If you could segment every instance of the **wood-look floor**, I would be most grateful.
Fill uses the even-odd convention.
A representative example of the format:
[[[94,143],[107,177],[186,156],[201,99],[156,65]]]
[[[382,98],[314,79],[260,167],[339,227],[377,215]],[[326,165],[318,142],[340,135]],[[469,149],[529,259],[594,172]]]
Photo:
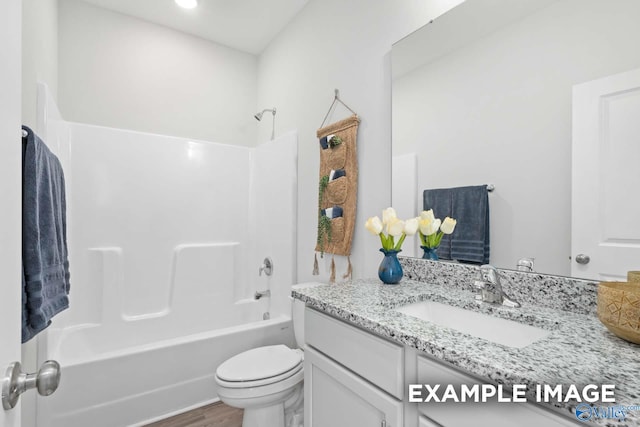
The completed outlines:
[[[221,402],[218,402],[213,404],[207,405],[148,425],[144,427],[241,427],[242,423],[243,410],[231,407]]]

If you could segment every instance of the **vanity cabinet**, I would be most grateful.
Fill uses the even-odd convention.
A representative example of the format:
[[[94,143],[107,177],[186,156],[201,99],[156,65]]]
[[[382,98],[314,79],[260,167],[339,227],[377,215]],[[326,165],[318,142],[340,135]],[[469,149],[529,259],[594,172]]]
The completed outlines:
[[[563,427],[576,426],[578,422],[551,412],[531,403],[408,403],[408,384],[449,384],[473,384],[486,382],[425,355],[417,350],[403,346],[309,307],[305,310],[305,359],[304,363],[305,427],[350,427],[354,426],[411,427],[465,427],[471,425],[501,427],[517,425],[523,427]]]
[[[367,426],[400,427],[404,426],[403,420],[404,362],[404,348],[346,323],[311,309],[307,308],[305,312],[305,358],[304,363],[305,427],[340,427]]]

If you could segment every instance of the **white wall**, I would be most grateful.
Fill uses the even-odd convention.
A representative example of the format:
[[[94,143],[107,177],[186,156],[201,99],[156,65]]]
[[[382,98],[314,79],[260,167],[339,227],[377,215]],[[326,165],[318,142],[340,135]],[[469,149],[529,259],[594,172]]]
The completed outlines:
[[[256,140],[256,122],[253,116],[256,107],[257,57],[171,29],[107,10],[76,0],[61,0],[59,6],[59,106],[65,120],[177,136],[244,145],[252,145]]]
[[[55,98],[57,91],[58,69],[58,0],[22,0],[22,7],[23,14],[22,37],[23,42],[22,51],[22,123],[36,130],[36,94],[38,81],[46,82]]]
[[[394,155],[418,152],[418,191],[423,189],[494,183],[497,189],[490,194],[491,216],[491,263],[506,268],[514,268],[519,257],[536,257],[536,271],[570,275],[571,235],[571,89],[573,85],[640,66],[640,52],[635,44],[640,37],[640,28],[634,18],[640,14],[640,3],[630,0],[616,0],[615,5],[597,0],[568,0],[558,2],[518,22],[436,60],[394,82]]]
[[[391,174],[391,96],[390,53],[392,44],[459,2],[454,0],[427,1],[417,0],[387,1],[353,0],[312,0],[264,51],[259,60],[258,106],[277,107],[277,130],[298,129],[298,281],[319,280],[311,275],[316,237],[319,152],[316,133],[332,101],[334,88],[340,89],[342,98],[362,118],[358,139],[359,177],[356,224],[351,257],[355,277],[375,277],[381,258],[379,240],[364,230],[366,218],[375,215],[390,204]],[[351,113],[339,106],[328,122],[344,118]],[[268,138],[272,128],[266,123],[259,127],[259,140]],[[321,268],[321,280],[326,280],[329,274]],[[339,269],[344,271],[344,260],[339,260]]]

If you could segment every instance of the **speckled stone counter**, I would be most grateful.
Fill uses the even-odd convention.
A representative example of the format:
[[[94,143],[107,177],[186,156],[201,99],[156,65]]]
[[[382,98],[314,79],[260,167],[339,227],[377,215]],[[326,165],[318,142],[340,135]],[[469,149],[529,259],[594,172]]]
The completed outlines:
[[[292,296],[319,310],[402,344],[409,346],[491,382],[509,385],[526,384],[533,389],[537,384],[564,385],[615,384],[616,405],[634,406],[640,404],[640,346],[621,340],[609,332],[592,313],[595,301],[583,301],[589,308],[570,311],[564,304],[558,309],[558,299],[552,294],[563,290],[551,290],[542,301],[552,300],[547,305],[534,303],[541,298],[519,295],[517,282],[509,285],[509,294],[523,304],[521,308],[509,308],[476,301],[469,282],[456,282],[442,279],[423,282],[404,278],[399,285],[383,285],[378,279],[356,281],[339,285],[324,285],[293,290]],[[426,300],[435,301],[520,322],[552,331],[548,336],[521,349],[511,348],[475,337],[394,311],[395,307]],[[626,421],[593,418],[590,424],[621,426],[640,426],[640,411],[627,413]],[[574,413],[577,402],[553,403],[556,410],[577,422]],[[590,285],[584,281],[578,281],[567,292],[587,292]],[[408,268],[404,259],[405,268],[412,275],[426,264],[420,263],[414,268]],[[575,295],[575,301],[595,297],[592,291],[591,296]],[[524,286],[523,291],[530,293],[530,287]],[[576,303],[568,303],[570,309]]]

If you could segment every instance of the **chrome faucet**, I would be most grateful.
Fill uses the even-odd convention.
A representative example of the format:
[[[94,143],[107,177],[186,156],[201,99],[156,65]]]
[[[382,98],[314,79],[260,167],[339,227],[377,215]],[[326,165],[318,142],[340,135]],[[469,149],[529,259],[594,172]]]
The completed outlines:
[[[501,304],[510,307],[520,307],[519,303],[504,293],[500,281],[500,275],[494,266],[486,264],[481,266],[480,268],[478,277],[474,280],[474,287],[476,290],[476,299],[485,302]]]
[[[257,300],[261,299],[263,297],[270,297],[271,295],[270,290],[267,290],[263,291],[256,291],[254,295],[254,299]]]
[[[261,276],[263,272],[268,276],[271,276],[273,271],[273,263],[271,259],[272,258],[266,257],[263,262],[263,263],[259,269],[259,276]]]

